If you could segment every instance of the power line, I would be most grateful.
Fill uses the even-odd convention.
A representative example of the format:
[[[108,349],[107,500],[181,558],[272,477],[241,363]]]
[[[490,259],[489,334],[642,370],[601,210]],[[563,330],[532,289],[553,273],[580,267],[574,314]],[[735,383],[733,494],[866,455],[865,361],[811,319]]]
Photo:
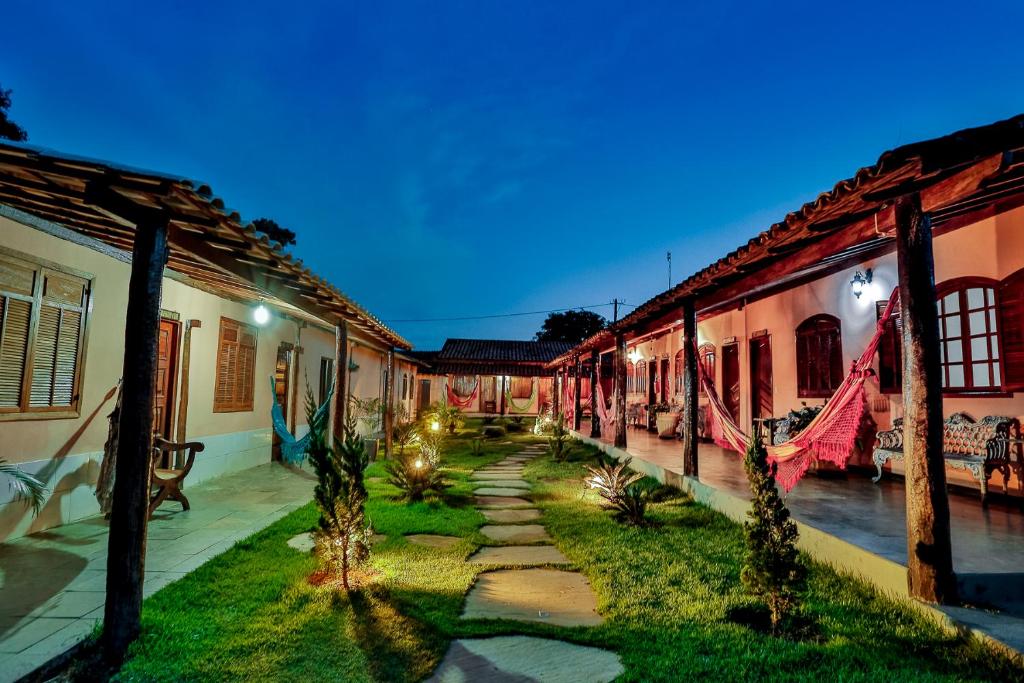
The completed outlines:
[[[529,316],[580,310],[594,309],[613,305],[613,302],[599,304],[534,311],[467,316],[409,319],[388,319],[383,322],[389,324],[404,323],[450,322],[502,318]],[[627,305],[621,301],[617,301],[618,305]]]

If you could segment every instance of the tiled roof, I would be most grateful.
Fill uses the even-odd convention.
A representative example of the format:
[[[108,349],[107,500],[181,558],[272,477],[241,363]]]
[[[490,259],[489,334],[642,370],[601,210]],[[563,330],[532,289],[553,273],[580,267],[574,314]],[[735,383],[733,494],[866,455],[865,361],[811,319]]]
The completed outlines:
[[[527,363],[546,363],[572,348],[573,344],[564,342],[466,339],[448,339],[437,356],[437,361],[469,361]]]

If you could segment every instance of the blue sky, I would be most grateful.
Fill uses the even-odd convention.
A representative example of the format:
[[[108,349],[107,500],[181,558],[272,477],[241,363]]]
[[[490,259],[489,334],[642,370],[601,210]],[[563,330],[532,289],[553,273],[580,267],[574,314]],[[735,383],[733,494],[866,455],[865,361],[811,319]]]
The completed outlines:
[[[674,280],[705,266],[893,146],[1024,113],[1023,2],[699,3],[669,2],[372,2],[78,3],[7,0],[0,84],[15,91],[12,114],[37,145],[202,179],[246,218],[271,217],[299,233],[295,254],[385,320],[490,314],[599,304],[617,297],[636,305],[667,287],[665,251],[672,250]],[[477,321],[393,324],[419,348],[437,347],[448,336],[530,338],[544,317],[534,316]]]

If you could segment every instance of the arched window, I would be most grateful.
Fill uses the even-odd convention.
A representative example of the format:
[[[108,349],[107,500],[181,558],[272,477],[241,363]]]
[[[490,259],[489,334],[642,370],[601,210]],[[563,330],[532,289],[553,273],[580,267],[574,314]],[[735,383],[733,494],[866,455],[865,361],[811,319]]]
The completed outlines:
[[[636,369],[635,365],[627,360],[626,365],[627,374],[626,379],[626,393],[633,393],[636,389]]]
[[[636,378],[635,389],[637,393],[645,394],[647,390],[648,378],[648,365],[646,360],[639,360],[636,365]]]
[[[697,358],[702,367],[703,373],[710,384],[714,385],[716,374],[716,349],[714,345],[710,343],[704,343],[699,346],[697,350]],[[699,393],[704,394],[703,387],[699,387]]]
[[[809,318],[798,326],[796,332],[796,341],[798,398],[829,398],[843,381],[843,368],[840,321],[832,315],[820,314]]]
[[[471,395],[476,387],[476,376],[472,375],[458,375],[454,377],[452,388],[453,393],[460,398],[466,398]]]
[[[403,372],[402,374],[401,393],[401,400],[407,400],[408,396],[409,384],[409,379],[408,374]]]
[[[937,285],[940,346],[940,360],[942,367],[942,386],[946,391],[1001,390],[1003,381],[1001,367],[1001,349],[997,324],[998,310],[995,281],[983,278],[959,278]]]

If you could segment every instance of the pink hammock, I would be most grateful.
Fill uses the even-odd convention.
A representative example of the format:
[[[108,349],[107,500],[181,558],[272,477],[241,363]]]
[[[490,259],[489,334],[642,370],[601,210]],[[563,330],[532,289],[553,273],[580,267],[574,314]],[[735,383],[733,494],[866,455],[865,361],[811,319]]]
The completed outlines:
[[[597,405],[593,413],[600,422],[602,435],[606,436],[614,433],[616,417],[616,406],[613,404],[611,408],[607,408],[602,385],[599,380],[597,384]]]
[[[776,478],[788,493],[806,472],[813,459],[824,460],[844,469],[860,427],[866,405],[865,380],[873,374],[871,365],[885,327],[892,314],[898,298],[898,289],[894,289],[883,313],[877,323],[876,332],[859,358],[853,362],[848,375],[820,412],[802,432],[783,444],[767,446],[769,462],[777,464]],[[720,446],[744,453],[751,440],[735,423],[715,390],[714,383],[705,376],[703,364],[697,362],[699,380],[709,400],[708,425],[712,439]]]
[[[565,382],[562,394],[562,412],[567,423],[573,423],[575,412],[575,383]],[[591,401],[589,397],[585,398],[581,397],[580,407],[582,411],[590,407]]]
[[[463,409],[467,408],[475,402],[479,394],[480,382],[478,377],[473,390],[468,397],[462,398],[455,394],[450,385],[446,383],[447,397],[447,401],[448,405]]]

